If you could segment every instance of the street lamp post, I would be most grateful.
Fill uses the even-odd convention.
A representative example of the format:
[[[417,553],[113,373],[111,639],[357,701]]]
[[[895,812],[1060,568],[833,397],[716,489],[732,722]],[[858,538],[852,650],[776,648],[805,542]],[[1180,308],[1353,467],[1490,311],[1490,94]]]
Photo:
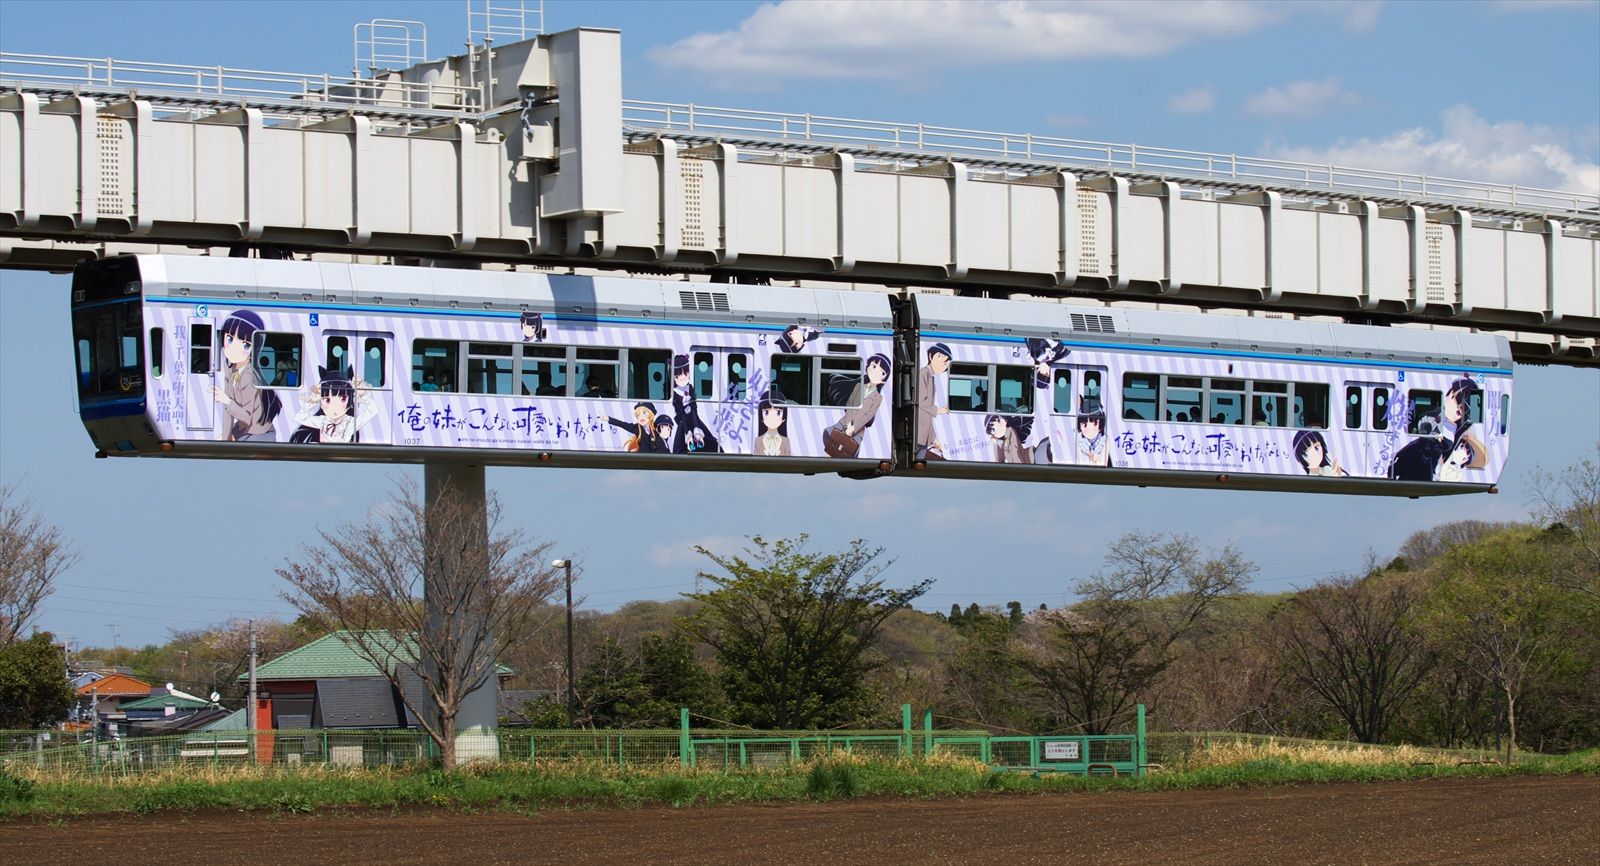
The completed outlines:
[[[575,717],[574,690],[573,617],[572,582],[572,559],[558,559],[552,562],[552,567],[565,569],[566,605],[566,699],[567,721],[569,728],[573,726]]]

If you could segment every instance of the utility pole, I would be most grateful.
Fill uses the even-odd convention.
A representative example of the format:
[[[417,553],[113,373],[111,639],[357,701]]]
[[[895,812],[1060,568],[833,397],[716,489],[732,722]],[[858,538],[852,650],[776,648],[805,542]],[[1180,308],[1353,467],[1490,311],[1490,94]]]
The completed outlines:
[[[257,733],[258,729],[256,658],[257,653],[256,642],[256,634],[253,618],[248,623],[249,637],[248,682],[247,727],[250,732],[250,751],[253,758],[255,756],[258,739]]]
[[[574,676],[572,577],[572,559],[557,559],[551,565],[565,570],[566,601],[566,649],[567,653],[566,666],[566,697],[567,723],[569,728],[573,726],[575,717]]]
[[[107,624],[112,633],[112,650],[115,651],[120,645],[119,628],[119,624],[111,623],[112,624]]]

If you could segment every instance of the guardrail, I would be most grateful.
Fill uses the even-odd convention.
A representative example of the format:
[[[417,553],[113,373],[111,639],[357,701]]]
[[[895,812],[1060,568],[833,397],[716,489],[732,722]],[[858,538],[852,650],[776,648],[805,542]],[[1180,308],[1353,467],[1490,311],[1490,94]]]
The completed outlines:
[[[624,99],[623,126],[636,130],[793,145],[801,144],[861,151],[891,161],[896,155],[961,157],[1004,166],[1027,164],[1084,167],[1120,173],[1191,178],[1244,187],[1281,186],[1361,197],[1459,204],[1494,211],[1564,214],[1591,219],[1600,218],[1600,195],[1442,177],[1418,173],[1379,171],[1345,166],[1019,133],[986,131],[921,124]]]
[[[385,109],[426,110],[446,108],[473,109],[480,96],[479,90],[457,86],[389,79],[367,79],[316,74],[307,74],[95,58],[9,53],[0,53],[0,83],[10,86],[26,85],[54,89],[124,90],[219,101],[287,101]]]

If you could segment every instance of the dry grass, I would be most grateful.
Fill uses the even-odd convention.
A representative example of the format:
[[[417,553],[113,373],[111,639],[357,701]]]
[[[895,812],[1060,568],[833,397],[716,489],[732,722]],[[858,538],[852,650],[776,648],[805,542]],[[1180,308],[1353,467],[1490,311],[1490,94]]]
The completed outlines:
[[[1211,741],[1188,753],[1186,763],[1187,768],[1229,767],[1265,760],[1345,766],[1417,765],[1422,764],[1455,764],[1461,761],[1480,759],[1477,753],[1458,753],[1409,745],[1393,746],[1376,746],[1353,743],[1282,741],[1269,739]]]

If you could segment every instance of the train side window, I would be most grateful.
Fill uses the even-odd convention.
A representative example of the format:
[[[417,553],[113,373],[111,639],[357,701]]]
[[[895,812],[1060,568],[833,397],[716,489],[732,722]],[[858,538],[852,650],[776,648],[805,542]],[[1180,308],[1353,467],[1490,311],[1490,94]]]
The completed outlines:
[[[1282,382],[1266,382],[1258,381],[1251,383],[1251,419],[1254,426],[1288,427],[1288,400],[1289,384]]]
[[[1198,377],[1168,376],[1165,383],[1165,420],[1184,423],[1196,423],[1203,422],[1203,380]]]
[[[714,357],[712,352],[701,351],[693,353],[692,370],[692,382],[695,396],[701,400],[716,400],[715,389],[715,378]]]
[[[672,353],[666,350],[644,349],[629,349],[627,355],[628,385],[628,397],[637,400],[666,400],[669,392],[668,383]]]
[[[820,361],[821,379],[818,391],[820,399],[819,405],[844,407],[858,405],[861,396],[857,390],[862,378],[862,359],[851,357],[822,357]]]
[[[412,377],[414,390],[421,392],[453,392],[457,390],[455,382],[458,370],[459,343],[455,341],[425,340],[413,340]]]
[[[1501,396],[1501,406],[1499,431],[1502,436],[1508,432],[1510,404],[1510,395],[1504,392]]]
[[[620,366],[620,352],[615,349],[578,347],[576,351],[576,360],[573,377],[577,388],[576,396],[590,398],[616,398],[618,394],[618,382]]]
[[[344,336],[331,336],[326,338],[325,345],[325,355],[328,367],[334,370],[342,371],[348,367],[352,367],[349,351],[349,338]]]
[[[164,328],[151,328],[150,333],[150,358],[151,374],[153,378],[160,379],[164,374]]]
[[[189,372],[196,374],[208,374],[212,372],[212,353],[213,349],[212,328],[211,324],[191,323],[190,328],[190,355]]]
[[[519,375],[520,383],[520,394],[524,396],[565,396],[569,395],[567,353],[566,347],[535,345],[523,345]]]
[[[813,405],[813,372],[815,359],[808,356],[780,354],[773,354],[771,358],[772,392],[785,403],[797,405]]]
[[[1210,423],[1216,424],[1241,425],[1245,424],[1245,396],[1246,384],[1243,380],[1223,379],[1210,379],[1209,384],[1209,403]]]
[[[1441,417],[1442,393],[1438,391],[1411,390],[1408,394],[1410,412],[1407,432],[1414,435],[1423,432],[1424,418],[1433,418],[1429,425],[1436,425]]]
[[[381,338],[367,338],[364,342],[362,378],[366,384],[374,387],[381,388],[386,386],[386,341]]]
[[[1057,369],[1052,371],[1052,411],[1057,414],[1074,414],[1074,408],[1072,400],[1071,371],[1067,369]]]
[[[256,353],[256,363],[263,382],[267,383],[267,387],[280,388],[297,388],[301,386],[302,356],[302,334],[294,332],[259,332]]]
[[[467,343],[466,392],[475,394],[508,395],[515,393],[513,387],[513,347],[510,343]],[[564,353],[558,349],[556,353],[564,358]],[[524,360],[524,370],[528,369],[528,363]],[[441,383],[440,390],[446,390]]]
[[[1329,388],[1326,384],[1310,383],[1295,383],[1293,387],[1293,415],[1291,426],[1304,429],[1328,429],[1328,410]]]
[[[948,408],[952,411],[966,411],[983,412],[989,409],[989,366],[974,364],[952,364],[949,369],[948,380]]]
[[[1475,424],[1482,423],[1483,417],[1483,391],[1475,388],[1469,394],[1466,409],[1466,419]]]
[[[1160,376],[1153,374],[1142,374],[1128,373],[1124,375],[1122,418],[1129,420],[1139,420],[1148,421],[1157,420],[1160,400]]]
[[[997,411],[1001,412],[1022,414],[1031,413],[1033,409],[1034,385],[1035,372],[1033,367],[1007,365],[995,367],[995,395]]]
[[[1346,385],[1345,423],[1345,429],[1361,429],[1363,413],[1363,389],[1358,386],[1352,386]]]
[[[1389,407],[1390,389],[1383,387],[1377,387],[1372,390],[1372,406],[1371,429],[1378,431],[1386,431],[1390,425],[1388,415]]]

